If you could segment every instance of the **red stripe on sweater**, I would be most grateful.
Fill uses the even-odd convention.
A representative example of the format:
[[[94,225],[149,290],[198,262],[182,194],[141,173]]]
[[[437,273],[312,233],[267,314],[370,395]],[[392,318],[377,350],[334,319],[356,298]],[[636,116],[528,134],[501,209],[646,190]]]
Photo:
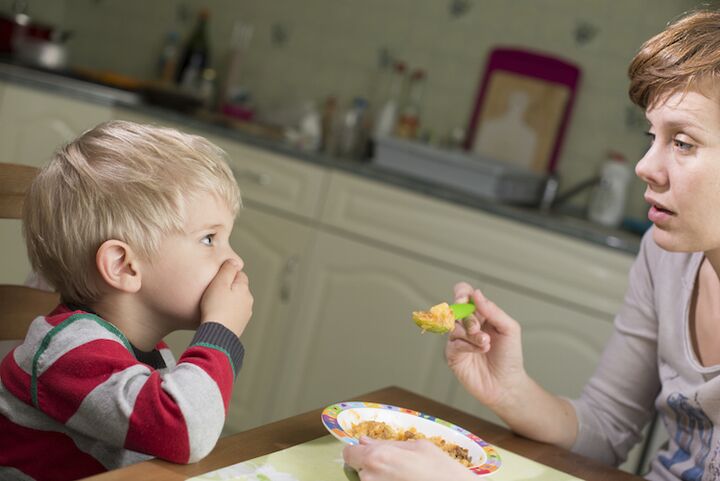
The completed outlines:
[[[15,362],[14,356],[10,352],[2,361],[0,365],[0,378],[5,388],[14,396],[28,405],[32,405],[30,389],[30,382],[31,376],[21,369],[19,365]]]
[[[0,440],[4,441],[0,450],[0,466],[11,466],[38,480],[73,480],[89,476],[106,471],[105,467],[88,454],[79,450],[71,438],[64,434],[57,432],[36,430],[20,426],[0,415]]]
[[[38,400],[40,409],[52,417],[64,423],[75,413],[88,393],[104,382],[113,374],[124,370],[129,367],[138,364],[133,355],[120,343],[106,339],[98,339],[81,345],[62,355],[38,377]]]
[[[190,456],[189,437],[183,414],[173,398],[161,387],[162,379],[156,370],[150,376],[137,396],[129,422],[128,430],[124,448],[154,455],[163,459],[178,463],[187,463]]]
[[[188,362],[195,364],[209,374],[219,387],[223,400],[225,412],[227,414],[228,409],[233,387],[234,376],[231,363],[229,357],[224,352],[203,346],[191,346],[182,355],[177,364]]]

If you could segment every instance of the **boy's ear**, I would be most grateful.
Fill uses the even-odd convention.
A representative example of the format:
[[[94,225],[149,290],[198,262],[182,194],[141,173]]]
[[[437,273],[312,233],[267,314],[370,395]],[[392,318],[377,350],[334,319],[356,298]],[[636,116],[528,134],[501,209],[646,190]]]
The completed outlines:
[[[121,291],[132,293],[137,292],[141,286],[141,274],[138,268],[139,261],[132,250],[129,245],[119,240],[112,239],[104,242],[99,248],[96,254],[96,265],[99,274],[105,283],[112,287]]]

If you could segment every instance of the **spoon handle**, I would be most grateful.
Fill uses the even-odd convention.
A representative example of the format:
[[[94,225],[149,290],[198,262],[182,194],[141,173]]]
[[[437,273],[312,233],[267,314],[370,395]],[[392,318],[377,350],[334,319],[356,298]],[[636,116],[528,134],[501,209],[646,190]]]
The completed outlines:
[[[465,303],[461,304],[454,304],[450,305],[450,307],[456,320],[460,320],[469,316],[475,311],[475,305],[471,303]]]

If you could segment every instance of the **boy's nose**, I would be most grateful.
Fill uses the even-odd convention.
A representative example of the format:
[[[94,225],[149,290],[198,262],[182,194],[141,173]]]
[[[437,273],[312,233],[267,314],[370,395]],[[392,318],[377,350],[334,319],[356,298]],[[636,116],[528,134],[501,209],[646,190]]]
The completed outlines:
[[[244,262],[242,258],[233,251],[232,251],[230,256],[229,259],[233,259],[240,263],[241,269],[244,268]]]

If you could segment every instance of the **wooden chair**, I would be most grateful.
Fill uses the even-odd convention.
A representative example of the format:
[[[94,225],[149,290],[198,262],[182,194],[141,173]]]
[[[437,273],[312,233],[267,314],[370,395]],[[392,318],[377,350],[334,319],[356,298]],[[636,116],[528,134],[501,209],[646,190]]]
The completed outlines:
[[[37,316],[49,313],[59,302],[59,297],[57,293],[20,285],[0,285],[0,341],[19,340],[24,338],[29,325]],[[37,168],[30,166],[4,163],[0,163],[0,219],[20,219],[22,215],[22,208],[25,194],[32,181],[38,172]]]

